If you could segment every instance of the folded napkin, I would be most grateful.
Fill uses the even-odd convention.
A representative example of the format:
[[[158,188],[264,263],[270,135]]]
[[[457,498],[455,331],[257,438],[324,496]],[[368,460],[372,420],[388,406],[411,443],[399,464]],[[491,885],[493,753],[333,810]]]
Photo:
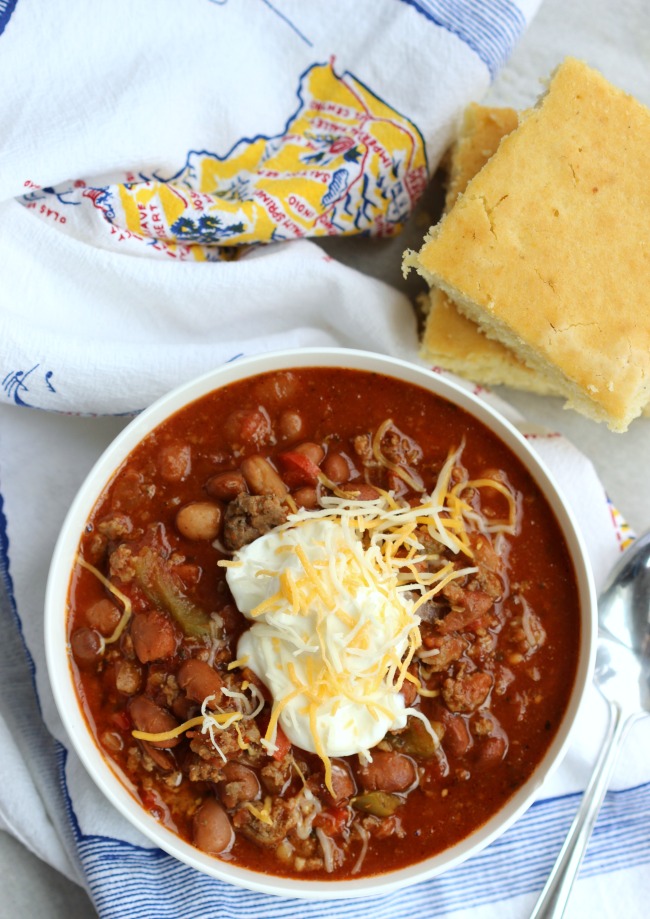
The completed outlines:
[[[358,346],[416,360],[416,328],[409,302],[395,290],[331,259],[310,237],[356,234],[393,236],[404,225],[450,138],[464,104],[481,98],[538,5],[536,0],[332,0],[307,4],[292,0],[197,0],[184,4],[163,0],[77,6],[16,0],[0,4],[0,85],[12,88],[0,96],[0,618],[0,826],[89,891],[102,918],[294,916],[296,903],[236,889],[194,872],[150,845],[101,797],[75,755],[52,702],[44,661],[41,614],[49,559],[66,509],[89,467],[126,419],[171,387],[240,354],[306,345]],[[434,917],[460,911],[472,917],[524,915],[552,862],[586,781],[605,726],[604,706],[593,692],[568,756],[539,801],[500,841],[454,872],[399,894],[333,903],[300,903],[304,915],[388,917],[405,912]],[[597,915],[602,884],[634,915],[629,893],[650,895],[647,878],[650,791],[648,763],[629,744],[599,823],[577,894],[588,913]],[[599,578],[631,537],[611,508],[589,462],[559,435],[528,428],[526,433],[561,481],[576,513]],[[634,729],[648,743],[647,724]]]

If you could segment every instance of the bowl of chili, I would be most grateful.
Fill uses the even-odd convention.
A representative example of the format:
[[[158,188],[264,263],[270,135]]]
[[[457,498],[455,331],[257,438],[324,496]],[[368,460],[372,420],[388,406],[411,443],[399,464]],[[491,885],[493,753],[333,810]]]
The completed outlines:
[[[593,668],[596,599],[585,549],[573,516],[549,473],[521,435],[493,409],[447,378],[403,361],[367,352],[337,349],[302,349],[237,360],[176,389],[134,419],[99,458],[70,508],[53,554],[46,598],[46,651],[53,694],[67,732],[83,764],[106,797],[138,830],[171,855],[214,877],[258,891],[296,897],[335,898],[377,895],[439,874],[487,846],[522,814],[564,753]]]

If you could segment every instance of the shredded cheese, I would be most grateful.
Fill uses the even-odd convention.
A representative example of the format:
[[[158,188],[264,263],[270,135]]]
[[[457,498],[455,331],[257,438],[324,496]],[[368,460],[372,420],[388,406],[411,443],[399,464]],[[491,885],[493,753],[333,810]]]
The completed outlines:
[[[205,727],[206,719],[213,725],[222,729],[243,717],[241,713],[230,713],[211,713],[208,715],[203,715],[196,716],[184,722],[171,730],[164,732],[153,733],[136,730],[132,730],[132,735],[135,739],[153,742],[166,741],[174,739],[194,727],[201,725]]]
[[[121,603],[123,607],[122,615],[113,633],[108,637],[103,640],[106,645],[115,642],[122,634],[132,615],[132,605],[130,600],[95,567],[86,561],[82,556],[78,555],[77,560],[78,564],[83,568],[91,572]]]
[[[413,490],[417,492],[423,490],[422,480],[417,481],[402,467],[386,458],[381,449],[381,442],[388,431],[393,425],[392,419],[387,419],[376,431],[372,441],[372,451],[374,456],[378,463],[388,469],[400,478]]]
[[[405,710],[400,692],[406,679],[416,682],[422,695],[433,695],[407,672],[420,643],[418,610],[453,580],[476,573],[470,536],[472,531],[487,532],[516,524],[517,502],[504,484],[492,479],[468,480],[460,463],[461,449],[449,453],[431,495],[423,492],[422,486],[383,455],[380,443],[393,422],[387,420],[376,433],[372,447],[375,460],[401,477],[422,496],[415,508],[391,492],[382,492],[372,501],[353,498],[353,485],[338,488],[321,476],[321,480],[334,494],[320,494],[318,509],[297,511],[286,522],[235,553],[235,564],[227,564],[227,578],[237,605],[254,624],[241,638],[238,653],[267,685],[273,697],[272,713],[263,743],[269,752],[275,752],[278,724],[294,744],[317,754],[324,763],[326,785],[331,789],[331,756],[367,753],[389,730],[403,726],[412,710]],[[469,489],[493,487],[507,498],[509,513],[506,521],[486,521],[465,498]],[[449,554],[468,560],[464,566],[449,560]]]
[[[230,662],[227,667],[228,671],[239,668],[246,666],[248,659],[245,657]]]
[[[475,573],[471,533],[514,533],[518,524],[518,501],[505,483],[491,478],[469,479],[460,465],[462,448],[450,452],[429,495],[416,474],[389,460],[381,444],[393,424],[390,418],[376,431],[371,443],[373,459],[421,496],[415,507],[391,491],[378,490],[376,499],[358,500],[353,484],[338,487],[321,473],[318,480],[330,493],[319,490],[319,509],[299,510],[287,496],[291,512],[286,522],[217,564],[223,566],[237,605],[253,624],[240,640],[237,656],[228,666],[229,671],[248,666],[265,682],[273,697],[270,720],[261,743],[270,755],[276,753],[279,725],[293,743],[318,755],[323,762],[326,786],[333,795],[331,757],[358,753],[363,762],[371,762],[370,751],[389,731],[404,727],[409,714],[420,719],[437,745],[439,741],[429,721],[417,709],[405,708],[402,692],[406,680],[415,684],[421,696],[436,696],[408,671],[421,644],[419,610],[452,581]],[[132,731],[134,739],[152,742],[171,741],[188,730],[199,727],[226,762],[217,735],[233,727],[241,750],[249,749],[242,723],[259,715],[265,700],[255,685],[247,681],[238,689],[222,688],[232,710],[208,709],[213,697],[203,700],[201,714],[166,732]],[[79,556],[78,564],[92,572],[123,606],[122,618],[107,643],[117,641],[132,615],[131,601],[95,568]],[[476,491],[492,487],[506,500],[507,514],[500,520],[481,514]],[[260,822],[271,824],[271,798],[259,806],[249,802],[245,805]],[[305,786],[305,826],[316,814]],[[435,650],[419,656],[433,656]]]
[[[254,719],[261,711],[264,705],[264,699],[257,687],[249,683],[247,689],[250,693],[250,698],[240,691],[222,687],[221,693],[229,698],[236,707],[235,711],[226,711],[219,709],[212,711],[208,707],[216,698],[212,694],[203,700],[200,714],[165,732],[154,733],[135,730],[131,732],[134,739],[152,742],[163,742],[172,740],[191,729],[200,726],[202,733],[208,735],[213,746],[225,762],[226,758],[217,740],[217,732],[234,727],[239,748],[244,750],[250,747],[241,732],[240,722]]]
[[[272,825],[273,822],[271,816],[272,800],[271,796],[267,796],[261,809],[257,807],[251,802],[245,802],[244,806],[257,819],[266,825]]]
[[[496,490],[506,499],[508,506],[508,517],[501,520],[490,520],[485,522],[484,527],[485,531],[492,533],[505,532],[513,534],[516,532],[518,513],[516,499],[508,487],[502,482],[496,479],[483,478],[470,480],[459,483],[450,490],[450,496],[453,500],[465,491],[472,489],[490,488]],[[464,510],[468,516],[471,512],[469,505],[465,504]]]

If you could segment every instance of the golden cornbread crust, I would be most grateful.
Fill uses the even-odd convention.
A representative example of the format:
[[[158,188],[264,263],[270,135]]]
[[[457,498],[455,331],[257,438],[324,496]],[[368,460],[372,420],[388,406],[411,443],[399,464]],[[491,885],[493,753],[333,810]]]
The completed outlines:
[[[472,102],[464,112],[458,137],[451,151],[449,164],[445,210],[449,211],[456,201],[459,194],[464,192],[468,183],[494,154],[504,136],[512,132],[518,125],[518,115],[515,109],[509,108],[486,107]]]
[[[490,339],[479,330],[476,324],[461,314],[447,295],[435,288],[429,295],[430,300],[421,343],[421,357],[432,364],[442,367],[474,381],[489,385],[506,385],[543,394],[553,393],[554,389],[545,377],[527,367],[499,342]],[[448,156],[448,173],[445,211],[450,210],[469,182],[495,152],[502,138],[516,128],[518,123],[517,112],[511,108],[485,107],[472,102],[465,111],[457,140]]]
[[[648,286],[650,262],[650,111],[583,63],[569,58],[557,69],[540,104],[522,115],[519,126],[502,140],[496,153],[469,183],[464,193],[430,235],[414,262],[425,278],[451,296],[463,313],[550,381],[567,399],[568,405],[622,432],[650,399],[650,316]]]
[[[434,289],[429,293],[430,302],[419,355],[432,365],[441,367],[477,383],[488,385],[503,385],[543,395],[559,395],[558,391],[544,375],[533,370],[516,357],[504,345],[482,333],[474,322],[462,315],[447,295],[440,290]]]

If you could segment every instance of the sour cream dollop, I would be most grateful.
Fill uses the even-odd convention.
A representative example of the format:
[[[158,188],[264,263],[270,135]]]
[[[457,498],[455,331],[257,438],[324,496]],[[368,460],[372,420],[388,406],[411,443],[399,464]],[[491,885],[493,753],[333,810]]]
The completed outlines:
[[[407,651],[419,645],[418,617],[412,610],[414,603],[400,586],[396,569],[377,545],[365,545],[353,520],[316,517],[273,530],[236,552],[226,576],[237,606],[254,624],[239,640],[237,655],[262,679],[272,695],[282,729],[293,744],[324,757],[342,756],[366,752],[380,741],[388,731],[405,727],[407,716],[403,697],[395,686]]]

